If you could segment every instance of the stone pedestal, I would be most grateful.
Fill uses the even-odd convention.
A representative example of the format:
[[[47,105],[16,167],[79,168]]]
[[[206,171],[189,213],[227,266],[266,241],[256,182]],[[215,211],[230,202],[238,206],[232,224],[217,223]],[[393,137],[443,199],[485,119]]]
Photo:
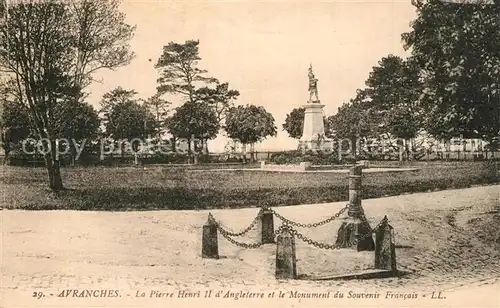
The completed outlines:
[[[358,251],[372,251],[376,248],[371,233],[371,229],[368,222],[364,216],[364,212],[361,205],[361,189],[362,167],[358,165],[350,168],[349,181],[349,201],[348,216],[342,224],[338,231],[336,244],[343,248],[354,248]],[[353,245],[355,239],[358,240],[357,244]]]
[[[303,105],[305,112],[303,130],[302,136],[300,140],[301,146],[303,151],[312,150],[320,150],[322,145],[318,143],[320,137],[325,141],[325,133],[323,117],[323,108],[325,105],[320,104],[320,101],[309,101],[307,104]]]

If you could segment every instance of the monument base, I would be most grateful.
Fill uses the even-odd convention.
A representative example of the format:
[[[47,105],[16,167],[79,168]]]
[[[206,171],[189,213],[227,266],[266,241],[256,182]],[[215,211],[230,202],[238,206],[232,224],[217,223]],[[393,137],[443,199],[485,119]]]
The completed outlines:
[[[372,236],[371,235],[372,230],[366,220],[351,217],[347,217],[342,224],[338,231],[336,243],[339,247],[344,248],[354,248],[358,251],[375,251],[375,244]],[[357,238],[364,238],[355,245],[352,245]],[[370,234],[370,236],[366,235]]]
[[[317,139],[315,140],[300,140],[299,142],[299,146],[300,150],[304,153],[308,151],[318,152],[317,151],[329,152],[329,153],[333,151],[333,140],[327,139]]]

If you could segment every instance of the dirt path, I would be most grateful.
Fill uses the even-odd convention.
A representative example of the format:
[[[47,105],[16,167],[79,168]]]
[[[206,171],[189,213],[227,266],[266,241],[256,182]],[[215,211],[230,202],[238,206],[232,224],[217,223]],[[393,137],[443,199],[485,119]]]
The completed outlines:
[[[363,202],[366,215],[373,228],[386,214],[395,230],[399,270],[407,271],[408,275],[398,278],[364,281],[335,282],[331,281],[316,282],[304,281],[279,282],[274,280],[274,245],[266,245],[256,250],[248,250],[237,247],[219,237],[219,251],[224,258],[217,260],[201,259],[201,227],[207,219],[208,211],[113,212],[89,212],[55,211],[45,212],[1,211],[2,253],[2,293],[8,301],[37,290],[51,290],[57,292],[65,288],[115,288],[123,290],[132,290],[144,288],[225,288],[239,286],[255,289],[283,288],[318,289],[347,287],[365,289],[384,288],[426,291],[453,289],[465,285],[494,281],[488,286],[494,288],[500,276],[500,218],[490,213],[498,203],[500,185],[368,200]],[[313,275],[327,272],[334,273],[372,262],[373,254],[360,253],[355,256],[349,251],[323,251],[297,241],[297,265],[299,273]],[[301,222],[314,222],[328,217],[343,207],[345,203],[333,203],[275,208],[279,213],[290,219]],[[257,214],[257,209],[213,210],[214,216],[235,230],[245,228]],[[324,227],[301,230],[305,235],[326,243],[334,242],[340,222],[335,222]],[[258,241],[258,230],[254,230],[241,241],[249,243]]]

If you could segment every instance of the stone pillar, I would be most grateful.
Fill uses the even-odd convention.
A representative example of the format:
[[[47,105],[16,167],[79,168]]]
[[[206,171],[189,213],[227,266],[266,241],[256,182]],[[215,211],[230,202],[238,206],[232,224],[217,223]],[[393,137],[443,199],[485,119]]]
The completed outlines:
[[[397,275],[396,255],[395,250],[394,236],[394,232],[393,227],[389,225],[387,219],[386,215],[382,223],[376,232],[375,247],[375,268],[379,269],[383,269],[391,271],[393,276]]]
[[[274,243],[274,229],[273,212],[268,209],[262,209],[261,222],[261,234],[262,244],[267,244]]]
[[[206,223],[203,227],[202,242],[202,258],[210,258],[217,259],[219,258],[218,249],[218,237],[217,226],[212,215],[213,214],[209,214],[208,219]]]
[[[289,229],[285,229],[277,236],[276,255],[276,266],[275,279],[297,279],[296,262],[295,240]]]
[[[336,244],[343,248],[355,248],[359,251],[373,251],[375,247],[373,239],[371,235],[371,229],[368,222],[364,216],[364,212],[361,205],[362,200],[361,195],[362,166],[356,165],[350,169],[349,180],[349,201],[348,216],[338,231]],[[356,245],[352,245],[356,239],[360,239]]]

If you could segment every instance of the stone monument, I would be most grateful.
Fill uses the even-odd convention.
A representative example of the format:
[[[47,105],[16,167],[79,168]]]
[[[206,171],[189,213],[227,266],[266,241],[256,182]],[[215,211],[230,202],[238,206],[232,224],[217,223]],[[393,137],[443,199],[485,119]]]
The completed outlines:
[[[303,127],[303,133],[300,142],[300,147],[303,152],[310,150],[315,151],[323,149],[329,143],[325,136],[325,131],[323,117],[324,119],[323,107],[325,106],[320,103],[318,92],[318,81],[315,77],[312,66],[310,64],[308,78],[309,76],[309,98],[308,103],[302,106],[305,110],[305,113]]]

